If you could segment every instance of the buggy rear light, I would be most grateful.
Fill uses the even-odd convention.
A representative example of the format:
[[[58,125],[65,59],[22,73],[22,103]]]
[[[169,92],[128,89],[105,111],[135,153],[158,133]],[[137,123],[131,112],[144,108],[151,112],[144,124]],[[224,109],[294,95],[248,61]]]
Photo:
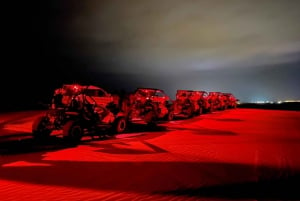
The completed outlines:
[[[76,92],[80,91],[79,90],[79,86],[78,85],[74,85],[73,87],[73,91]]]

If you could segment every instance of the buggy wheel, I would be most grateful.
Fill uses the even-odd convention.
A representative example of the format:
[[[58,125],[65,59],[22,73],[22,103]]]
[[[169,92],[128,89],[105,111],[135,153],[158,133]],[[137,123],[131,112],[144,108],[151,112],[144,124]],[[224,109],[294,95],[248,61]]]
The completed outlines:
[[[175,112],[171,111],[167,114],[167,116],[166,120],[169,121],[175,120],[174,119],[174,113]]]
[[[40,116],[33,122],[32,126],[32,130],[33,138],[39,140],[43,140],[49,137],[51,132],[51,130],[47,128],[48,118],[44,116]]]
[[[154,122],[155,118],[155,114],[154,111],[150,111],[144,115],[144,121],[148,124],[152,122]]]
[[[203,107],[200,106],[198,111],[198,115],[202,115],[203,113]]]
[[[65,138],[69,141],[73,143],[79,143],[83,135],[83,129],[78,122],[71,120],[66,123],[63,128],[63,134],[64,138]]]
[[[127,122],[125,118],[124,117],[120,117],[116,119],[114,123],[113,128],[114,133],[122,133],[126,130],[127,126]]]
[[[191,105],[187,108],[186,113],[188,118],[192,118],[193,116],[193,107]]]
[[[148,123],[147,122],[147,127],[151,130],[156,128],[157,127],[157,123],[153,121]]]

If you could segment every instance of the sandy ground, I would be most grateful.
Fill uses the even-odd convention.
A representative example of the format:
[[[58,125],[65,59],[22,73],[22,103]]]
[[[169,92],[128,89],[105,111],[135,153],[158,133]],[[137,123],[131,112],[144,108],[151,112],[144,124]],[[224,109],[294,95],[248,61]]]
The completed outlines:
[[[289,111],[254,109],[234,109],[202,115],[191,119],[173,121],[162,125],[150,131],[141,126],[111,139],[91,139],[87,135],[78,146],[72,147],[67,146],[59,136],[53,136],[47,143],[38,144],[32,140],[30,134],[32,122],[42,111],[30,111],[4,114],[0,115],[0,200],[135,200],[300,200],[299,186],[300,158],[300,111]]]

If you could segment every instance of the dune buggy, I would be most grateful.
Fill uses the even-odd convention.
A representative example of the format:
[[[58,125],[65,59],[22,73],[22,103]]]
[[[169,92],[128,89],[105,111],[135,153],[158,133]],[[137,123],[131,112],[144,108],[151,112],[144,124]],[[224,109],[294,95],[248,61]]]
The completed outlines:
[[[197,109],[199,109],[199,106],[193,102],[192,98],[191,100],[193,90],[177,90],[176,95],[176,99],[174,103],[174,115],[176,116],[180,116],[191,117],[195,114]]]
[[[105,132],[112,134],[121,133],[125,131],[127,123],[124,113],[115,101],[113,96],[100,87],[94,86],[84,86],[75,84],[73,85],[64,85],[60,88],[56,90],[52,99],[52,103],[45,115],[39,117],[33,122],[32,129],[33,137],[37,139],[46,139],[53,131],[58,130],[62,131],[63,137],[73,142],[79,142],[84,134],[103,136]]]
[[[209,92],[208,98],[208,102],[211,104],[211,111],[223,110],[227,109],[226,101],[226,97],[224,96],[222,92]]]
[[[163,90],[152,88],[137,88],[134,93],[130,94],[129,101],[130,101],[130,105],[128,113],[128,122],[133,123],[143,122],[150,125],[156,124],[165,121],[169,121],[173,120],[173,103],[169,97]]]
[[[208,93],[205,91],[193,91],[191,99],[195,102],[194,104],[198,103],[199,108],[200,109],[196,110],[197,114],[208,113],[210,112],[210,105],[208,101]]]
[[[209,106],[208,102],[206,98],[208,94],[204,91],[184,90],[177,90],[176,95],[176,99],[174,105],[174,115],[177,116],[181,116],[190,118],[191,117],[195,115],[199,115],[209,110]]]
[[[222,93],[224,98],[226,110],[228,107],[228,109],[232,108],[236,108],[237,107],[237,103],[239,100],[231,93]]]

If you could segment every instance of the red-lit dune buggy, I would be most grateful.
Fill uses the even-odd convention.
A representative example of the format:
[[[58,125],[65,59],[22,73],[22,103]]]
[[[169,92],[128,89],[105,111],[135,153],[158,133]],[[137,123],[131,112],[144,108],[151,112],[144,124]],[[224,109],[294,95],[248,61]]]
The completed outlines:
[[[211,107],[208,101],[208,93],[205,91],[193,91],[192,96],[192,100],[195,100],[193,101],[199,105],[199,107],[198,114],[207,113],[211,112]]]
[[[154,125],[165,121],[169,121],[173,119],[173,103],[169,97],[163,90],[152,88],[137,88],[135,92],[129,95],[129,99],[128,118],[128,122],[133,123],[138,123],[142,122],[150,125]]]
[[[189,118],[193,116],[196,112],[197,109],[199,109],[198,105],[191,99],[193,90],[177,90],[176,95],[176,99],[174,103],[174,114],[176,117],[181,116],[187,117]]]
[[[209,92],[208,96],[207,98],[211,108],[211,112],[225,109],[225,106],[224,97],[223,97],[221,92]]]
[[[239,100],[231,93],[222,93],[222,95],[223,95],[226,107],[226,110],[228,107],[228,109],[232,108],[236,108],[237,107],[237,103]]]
[[[33,137],[39,139],[43,139],[49,136],[54,130],[62,130],[63,137],[73,142],[79,142],[84,134],[103,136],[103,130],[109,131],[110,134],[119,133],[123,132],[126,128],[127,123],[125,114],[119,106],[117,100],[110,94],[101,88],[96,86],[84,86],[75,84],[77,85],[64,85],[60,88],[56,90],[53,97],[51,106],[45,115],[38,117],[34,122],[32,126]]]
[[[195,115],[199,115],[205,112],[208,112],[210,108],[209,109],[209,104],[207,100],[207,93],[204,91],[184,90],[177,90],[176,97],[176,99],[174,103],[174,115],[178,117],[187,117],[189,118]]]
[[[208,96],[208,100],[211,105],[212,111],[223,110],[225,110],[229,108],[236,108],[238,100],[233,96],[234,95],[230,93],[214,92],[210,92]]]

